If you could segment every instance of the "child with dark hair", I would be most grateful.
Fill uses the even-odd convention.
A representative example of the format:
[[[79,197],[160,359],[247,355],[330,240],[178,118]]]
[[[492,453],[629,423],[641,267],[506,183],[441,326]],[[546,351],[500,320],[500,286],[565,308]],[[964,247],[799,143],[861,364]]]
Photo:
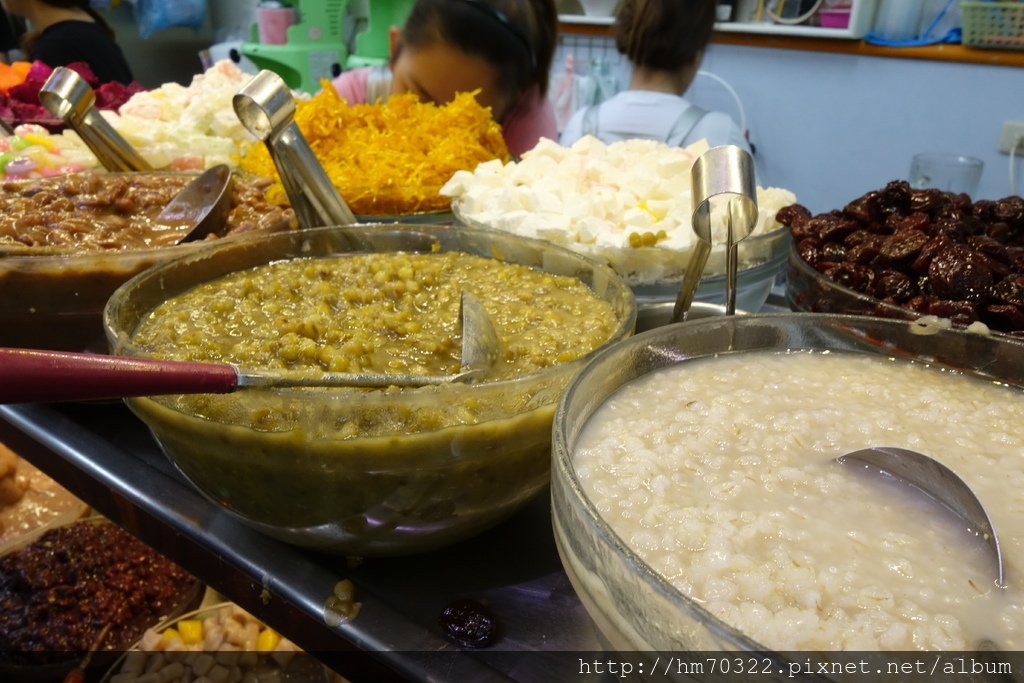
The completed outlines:
[[[22,36],[22,47],[29,61],[39,60],[52,67],[65,66],[74,62],[86,62],[101,83],[113,81],[129,84],[133,79],[128,63],[116,42],[114,32],[98,12],[90,6],[89,0],[0,0],[3,7],[8,13],[26,19],[29,31]]]
[[[586,135],[592,135],[607,143],[632,138],[654,139],[675,146],[685,146],[704,138],[711,146],[730,144],[750,150],[742,131],[727,114],[703,110],[682,97],[696,76],[714,27],[716,0],[624,0],[615,18],[615,41],[618,51],[628,59],[632,68],[629,88],[600,103],[577,111],[567,123],[559,141],[567,146]]]
[[[391,59],[388,67],[357,69],[345,72],[333,81],[334,89],[351,104],[372,103],[393,93],[414,92],[424,101],[443,104],[452,100],[457,93],[479,90],[478,102],[491,108],[494,119],[501,124],[505,140],[511,154],[518,156],[533,147],[541,137],[557,139],[554,111],[546,96],[549,74],[557,36],[557,14],[553,0],[416,0],[402,29],[391,27]]]

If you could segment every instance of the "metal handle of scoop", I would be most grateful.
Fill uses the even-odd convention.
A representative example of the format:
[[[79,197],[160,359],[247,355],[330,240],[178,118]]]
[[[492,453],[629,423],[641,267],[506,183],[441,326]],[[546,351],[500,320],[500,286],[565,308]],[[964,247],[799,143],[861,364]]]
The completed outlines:
[[[38,99],[49,112],[69,125],[82,139],[108,171],[151,171],[152,167],[103,117],[95,107],[95,95],[92,89],[78,73],[66,67],[57,67],[42,86]]]
[[[274,163],[299,222],[305,228],[333,225],[349,225],[357,222],[354,215],[331,181],[294,120],[296,104],[284,81],[274,72],[263,70],[251,79],[233,98],[233,107],[243,126],[258,139],[264,142]]]
[[[692,227],[697,239],[677,296],[672,318],[673,322],[683,321],[693,301],[702,274],[713,246],[711,224],[711,198],[718,195],[731,195],[726,216],[727,234],[726,250],[727,286],[726,314],[735,314],[735,287],[738,262],[736,245],[752,232],[756,224],[758,212],[753,159],[749,153],[737,146],[725,145],[709,149],[696,160],[691,169],[691,190],[695,208],[691,219]]]
[[[179,361],[89,353],[26,349],[0,348],[0,404],[93,400],[156,395],[206,393],[229,393],[244,387],[351,387],[380,388],[392,386],[413,387],[475,381],[481,376],[480,370],[464,370],[454,374],[441,376],[381,373],[349,373],[337,372],[315,373],[276,371],[252,371],[225,363]]]

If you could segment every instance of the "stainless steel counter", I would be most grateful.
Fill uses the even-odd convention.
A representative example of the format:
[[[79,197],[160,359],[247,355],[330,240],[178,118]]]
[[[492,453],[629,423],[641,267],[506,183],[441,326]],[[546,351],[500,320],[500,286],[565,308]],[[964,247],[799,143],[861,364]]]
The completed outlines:
[[[602,650],[598,634],[571,587],[558,558],[551,531],[548,498],[545,493],[510,520],[472,540],[444,550],[408,558],[369,559],[351,568],[345,558],[322,555],[280,543],[250,529],[200,494],[168,462],[144,426],[121,403],[0,406],[0,439],[106,516],[133,533],[353,681],[549,681],[559,652]],[[464,651],[444,640],[436,619],[447,604],[458,597],[485,600],[499,624],[498,641],[488,649]],[[352,579],[361,608],[356,618],[332,629],[324,620],[324,607],[337,581]]]
[[[598,654],[605,649],[594,624],[584,610],[562,568],[553,539],[547,493],[541,495],[512,519],[473,539],[447,549],[406,558],[369,559],[354,567],[344,558],[318,554],[278,542],[245,525],[198,493],[166,459],[144,425],[120,402],[0,406],[0,439],[99,511],[179,564],[353,681],[456,681],[463,683],[494,681],[553,681],[576,660],[575,653]],[[487,649],[461,650],[444,639],[436,620],[445,606],[460,597],[486,601],[499,624],[498,641]],[[324,606],[338,581],[348,578],[354,583],[361,608],[357,618],[335,627],[327,625]],[[763,309],[767,313],[787,310],[781,288],[777,286]]]

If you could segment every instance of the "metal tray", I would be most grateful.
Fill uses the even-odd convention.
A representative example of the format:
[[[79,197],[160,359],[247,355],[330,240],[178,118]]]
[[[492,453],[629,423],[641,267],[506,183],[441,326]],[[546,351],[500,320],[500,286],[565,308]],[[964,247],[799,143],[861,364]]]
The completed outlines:
[[[120,402],[0,406],[0,439],[97,510],[161,552],[352,681],[457,681],[464,683],[499,681],[544,682],[578,677],[585,658],[603,664],[609,648],[577,597],[560,562],[552,533],[549,495],[545,492],[513,518],[473,539],[443,550],[411,557],[368,559],[352,566],[347,560],[286,545],[245,526],[198,493],[166,459],[146,428]],[[443,607],[462,597],[486,601],[499,624],[496,644],[481,650],[464,650],[445,640],[437,622]],[[356,619],[331,626],[324,608],[342,579],[352,580],[361,609]],[[772,313],[787,310],[779,283],[762,310]],[[667,323],[666,311],[650,310],[649,327]]]

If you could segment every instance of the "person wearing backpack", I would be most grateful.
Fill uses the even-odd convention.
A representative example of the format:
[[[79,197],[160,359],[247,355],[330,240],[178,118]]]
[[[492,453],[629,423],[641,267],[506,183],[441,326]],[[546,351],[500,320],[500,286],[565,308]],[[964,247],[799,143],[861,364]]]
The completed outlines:
[[[560,136],[560,144],[568,146],[583,136],[591,135],[607,143],[633,138],[653,139],[674,146],[685,146],[703,139],[711,146],[731,144],[750,151],[750,147],[742,131],[727,113],[704,110],[682,97],[696,76],[714,27],[716,0],[624,0],[615,18],[615,43],[618,51],[629,60],[632,70],[628,88],[600,103],[580,109],[570,118]]]

